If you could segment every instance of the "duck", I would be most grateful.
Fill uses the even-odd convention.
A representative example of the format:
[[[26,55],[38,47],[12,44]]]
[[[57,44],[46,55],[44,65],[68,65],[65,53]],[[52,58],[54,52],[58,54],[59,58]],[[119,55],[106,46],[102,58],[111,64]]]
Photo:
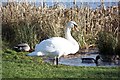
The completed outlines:
[[[66,25],[65,34],[65,38],[61,37],[53,37],[42,41],[38,44],[36,44],[35,49],[32,53],[26,54],[29,56],[49,56],[53,58],[54,58],[54,64],[57,65],[58,65],[59,58],[62,56],[64,56],[70,54],[75,54],[78,50],[79,52],[79,45],[77,41],[72,37],[71,32],[72,28],[74,30],[79,31],[78,28],[78,26],[76,22],[74,21],[69,21]]]
[[[26,43],[22,43],[20,44],[19,44],[15,46],[14,45],[14,50],[18,52],[22,51],[29,52],[30,50],[30,46]]]
[[[99,54],[96,55],[92,57],[93,56],[90,56],[86,57],[88,56],[81,58],[83,64],[84,63],[95,63],[97,65],[95,66],[100,66],[101,64],[102,59],[103,60]]]

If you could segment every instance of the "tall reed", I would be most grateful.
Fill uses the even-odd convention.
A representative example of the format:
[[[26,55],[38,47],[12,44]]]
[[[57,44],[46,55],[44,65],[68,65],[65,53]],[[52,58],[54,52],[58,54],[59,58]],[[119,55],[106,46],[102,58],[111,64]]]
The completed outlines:
[[[98,34],[100,31],[104,31],[113,33],[116,38],[118,32],[117,30],[119,26],[118,25],[120,20],[119,19],[118,10],[118,6],[114,6],[107,8],[103,7],[99,8],[97,8],[94,10],[92,9],[88,6],[83,6],[71,8],[66,8],[58,6],[59,7],[54,7],[46,8],[48,7],[43,8],[42,6],[37,7],[28,3],[18,3],[12,2],[5,6],[3,6],[1,7],[2,13],[2,36],[5,41],[5,39],[10,42],[12,43],[9,45],[14,45],[18,43],[27,42],[33,49],[35,45],[35,44],[41,41],[41,40],[49,38],[55,36],[60,36],[64,37],[64,32],[65,26],[68,21],[73,20],[78,23],[79,28],[79,32],[75,32],[72,34],[80,44],[81,48],[85,47],[89,47],[89,45],[95,44],[98,36]],[[7,29],[7,33],[6,31]]]

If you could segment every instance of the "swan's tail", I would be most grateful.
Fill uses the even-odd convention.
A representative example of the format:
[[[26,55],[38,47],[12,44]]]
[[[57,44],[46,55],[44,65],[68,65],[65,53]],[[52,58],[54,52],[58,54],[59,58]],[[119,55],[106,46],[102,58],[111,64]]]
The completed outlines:
[[[27,54],[27,56],[41,56],[45,55],[41,52],[34,52]]]

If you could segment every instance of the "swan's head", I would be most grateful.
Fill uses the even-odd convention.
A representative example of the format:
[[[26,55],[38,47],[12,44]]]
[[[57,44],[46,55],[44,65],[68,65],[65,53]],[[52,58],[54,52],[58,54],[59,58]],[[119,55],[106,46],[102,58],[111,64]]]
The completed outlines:
[[[70,21],[68,22],[66,27],[72,29],[72,28],[78,31],[77,27],[78,27],[76,22],[72,21]]]

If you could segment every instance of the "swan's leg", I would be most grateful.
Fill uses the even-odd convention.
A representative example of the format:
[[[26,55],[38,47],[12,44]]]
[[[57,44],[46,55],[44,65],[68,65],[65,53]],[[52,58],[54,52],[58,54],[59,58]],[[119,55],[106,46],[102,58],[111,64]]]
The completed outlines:
[[[62,55],[60,54],[57,56],[55,56],[53,64],[54,63],[56,65],[58,65],[58,62],[60,58]]]
[[[55,56],[54,63],[54,65],[58,65],[58,59],[59,61],[58,57]]]

